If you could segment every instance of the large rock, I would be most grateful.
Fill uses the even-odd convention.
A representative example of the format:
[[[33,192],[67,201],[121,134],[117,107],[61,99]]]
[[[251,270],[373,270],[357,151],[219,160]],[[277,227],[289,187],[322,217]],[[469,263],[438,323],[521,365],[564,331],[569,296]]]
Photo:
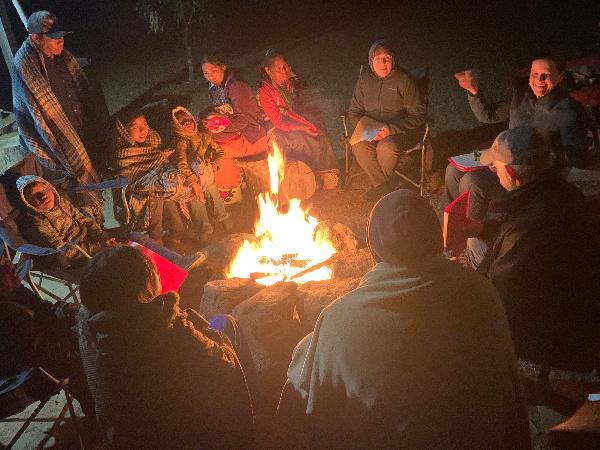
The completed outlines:
[[[332,269],[334,278],[342,279],[347,278],[361,278],[374,267],[374,263],[369,250],[365,248],[363,249],[350,251],[342,253],[337,262],[335,262]]]
[[[280,377],[284,377],[291,359],[293,348],[302,338],[312,330],[309,324],[301,322],[296,306],[299,302],[297,285],[292,282],[279,282],[261,290],[251,298],[241,303],[234,308],[231,314],[239,323],[247,340],[259,377],[268,372],[269,378],[275,373]]]
[[[231,314],[232,310],[240,303],[248,299],[266,287],[261,285],[250,279],[238,278],[230,278],[232,279],[210,281],[204,285],[204,293],[201,300],[200,307],[198,312],[206,318],[209,319],[217,314]]]
[[[302,284],[298,289],[301,297],[303,298],[304,312],[309,322],[313,328],[322,310],[335,300],[353,290],[358,286],[361,278],[349,278],[341,280],[334,279],[322,281],[313,281]]]
[[[326,220],[318,223],[314,231],[314,240],[318,243],[324,240],[328,240],[336,250],[339,253],[357,250],[358,243],[352,230],[347,226],[341,223],[336,223],[334,226],[330,221]]]

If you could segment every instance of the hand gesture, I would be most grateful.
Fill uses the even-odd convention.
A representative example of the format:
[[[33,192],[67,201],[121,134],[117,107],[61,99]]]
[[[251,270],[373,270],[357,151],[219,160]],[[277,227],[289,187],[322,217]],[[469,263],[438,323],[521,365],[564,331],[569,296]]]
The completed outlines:
[[[454,77],[459,81],[459,86],[468,91],[473,95],[477,95],[479,88],[478,71],[470,69],[454,74]]]
[[[116,240],[115,238],[111,238],[107,240],[106,239],[105,244],[107,247],[118,246],[120,245]]]
[[[191,186],[195,196],[197,200],[204,202],[205,202],[204,192],[203,191],[199,183],[200,182],[196,182],[191,184]]]

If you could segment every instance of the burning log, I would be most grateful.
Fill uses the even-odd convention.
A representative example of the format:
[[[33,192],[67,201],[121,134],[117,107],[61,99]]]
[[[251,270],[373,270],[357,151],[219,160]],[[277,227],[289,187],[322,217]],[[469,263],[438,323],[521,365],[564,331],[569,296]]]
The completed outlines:
[[[328,259],[320,263],[314,265],[290,277],[288,281],[292,281],[295,279],[303,277],[305,275],[315,271],[323,267],[333,264],[338,261],[339,256],[340,255],[336,253]]]

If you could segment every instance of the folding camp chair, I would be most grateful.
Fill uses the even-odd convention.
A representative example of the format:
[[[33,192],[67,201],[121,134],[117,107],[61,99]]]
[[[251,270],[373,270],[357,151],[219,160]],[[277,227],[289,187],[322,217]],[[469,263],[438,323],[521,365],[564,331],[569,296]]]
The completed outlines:
[[[56,263],[51,267],[44,267],[44,258],[47,262],[47,257],[67,250],[73,247],[78,249],[87,259],[91,257],[74,242],[67,245],[60,249],[52,249],[40,247],[30,244],[22,237],[14,220],[19,213],[20,194],[16,187],[16,182],[21,176],[28,175],[42,176],[42,169],[35,155],[30,154],[0,176],[0,218],[2,222],[0,229],[0,238],[4,245],[4,251],[9,258],[19,252],[23,261],[33,257],[35,262],[34,275],[37,280],[37,284],[34,280],[30,270],[22,277],[27,280],[35,292],[43,298],[41,292],[58,301],[65,301],[69,300],[78,301],[78,275],[73,269],[56,267]],[[119,188],[125,196],[127,179],[112,180],[92,186],[74,186],[70,190],[77,191],[101,190]],[[64,286],[68,291],[67,295],[61,296],[43,286],[43,281],[51,281]],[[31,270],[32,264],[22,266]]]
[[[14,375],[0,381],[0,419],[5,419],[23,411],[30,405],[38,401],[40,402],[4,449],[11,449],[52,396],[64,392],[71,417],[80,448],[84,448],[68,385],[68,379],[57,379],[40,367],[30,367],[23,370],[22,364],[35,361],[35,349],[36,343],[33,339],[35,324],[34,312],[21,304],[2,301],[0,305],[0,325],[8,337],[0,343],[0,349],[3,377],[15,371]]]
[[[414,146],[402,152],[406,155],[418,150],[421,150],[420,173],[420,177],[418,182],[396,169],[395,174],[415,187],[420,189],[420,195],[423,196],[424,186],[424,177],[425,171],[431,171],[433,163],[433,151],[429,134],[431,123],[429,116],[429,67],[423,67],[412,70],[410,71],[415,81],[425,107],[426,117],[423,136]],[[345,188],[348,188],[350,179],[349,174],[351,163],[352,153],[349,141],[351,134],[349,133],[347,123],[348,113],[344,112],[341,116],[344,128],[344,135],[342,139],[343,145],[345,149]],[[369,68],[363,65],[360,70],[361,75]]]

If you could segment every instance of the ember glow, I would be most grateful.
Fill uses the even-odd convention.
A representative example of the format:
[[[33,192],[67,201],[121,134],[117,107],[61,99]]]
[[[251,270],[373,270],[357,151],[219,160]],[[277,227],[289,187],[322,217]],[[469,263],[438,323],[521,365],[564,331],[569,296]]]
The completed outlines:
[[[330,259],[336,251],[328,240],[324,239],[316,232],[317,220],[301,208],[299,199],[291,199],[288,212],[283,214],[278,211],[279,195],[279,188],[284,175],[284,159],[276,144],[273,153],[269,154],[268,161],[271,189],[271,193],[263,193],[258,196],[259,217],[255,225],[256,243],[245,241],[238,251],[227,272],[228,277],[252,278],[262,285],[270,285],[280,281],[292,280],[301,283],[308,281],[317,281],[331,278],[331,269],[326,266],[302,275],[300,273]]]

